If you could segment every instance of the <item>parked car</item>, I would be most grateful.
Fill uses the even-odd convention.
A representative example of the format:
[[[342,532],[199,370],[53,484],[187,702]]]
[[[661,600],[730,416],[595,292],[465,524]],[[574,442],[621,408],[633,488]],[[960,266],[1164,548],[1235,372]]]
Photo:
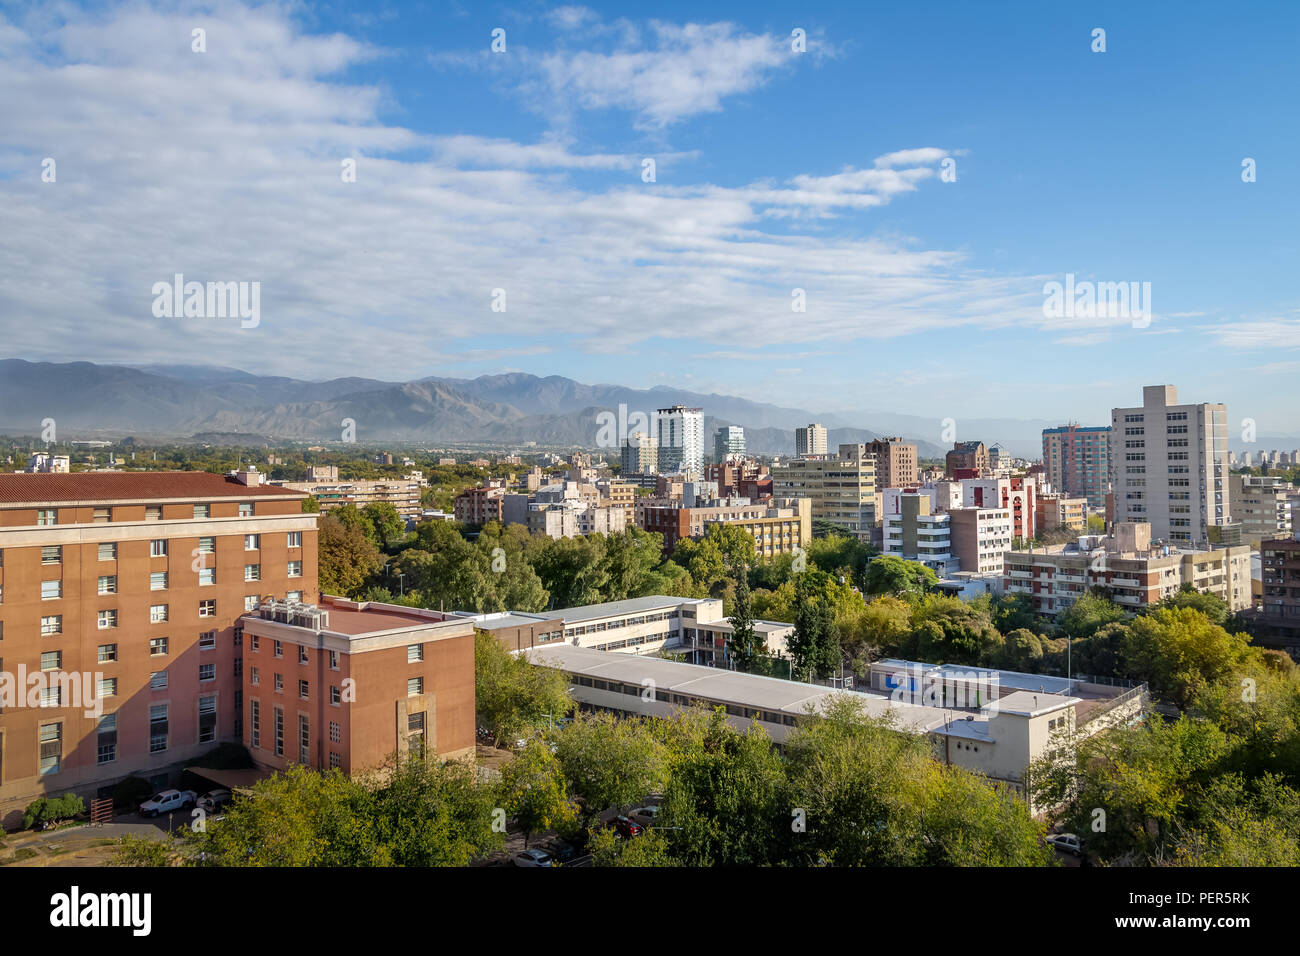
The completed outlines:
[[[543,848],[551,854],[555,861],[563,864],[579,856],[579,852],[576,847],[564,840],[556,839],[544,844]]]
[[[208,813],[213,813],[229,804],[233,798],[232,792],[227,789],[213,789],[197,799],[197,806]]]
[[[174,789],[169,789],[158,792],[140,805],[139,811],[142,816],[149,817],[156,817],[161,814],[190,808],[195,805],[197,797],[194,791],[190,790],[182,791]]]
[[[514,865],[518,867],[551,867],[555,865],[554,857],[544,849],[532,848],[521,852],[514,857]]]
[[[1077,835],[1070,833],[1059,833],[1057,834],[1050,834],[1045,838],[1045,842],[1059,850],[1078,856],[1082,856],[1084,851],[1081,839]]]
[[[639,824],[648,829],[654,827],[657,823],[660,807],[654,805],[650,805],[631,810],[628,816],[632,821]]]
[[[640,836],[644,833],[644,829],[642,825],[631,820],[627,817],[621,815],[614,818],[609,824],[614,830],[616,836],[620,838],[628,838]]]

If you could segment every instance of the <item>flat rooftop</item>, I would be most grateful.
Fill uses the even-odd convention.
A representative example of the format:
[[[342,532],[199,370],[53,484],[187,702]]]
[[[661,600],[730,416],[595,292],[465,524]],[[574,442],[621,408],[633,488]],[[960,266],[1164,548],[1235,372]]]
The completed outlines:
[[[935,709],[894,700],[883,694],[838,690],[823,686],[632,654],[613,653],[570,645],[549,645],[520,651],[534,664],[556,667],[570,673],[637,685],[648,679],[659,689],[721,703],[797,716],[823,712],[833,698],[848,696],[873,718],[893,717],[900,729],[924,731],[943,721],[943,714]]]
[[[299,499],[306,497],[303,492],[265,484],[245,485],[232,477],[205,472],[113,472],[50,473],[0,473],[0,505],[57,503],[70,505],[103,501],[201,501],[217,498],[283,497]]]
[[[551,618],[562,618],[566,623],[600,619],[607,617],[640,613],[688,604],[699,604],[703,599],[687,598],[662,595],[653,595],[611,602],[554,610],[548,613]]]
[[[282,627],[292,627],[311,632],[333,634],[351,639],[370,637],[419,628],[473,624],[469,619],[437,611],[371,602],[356,602],[341,598],[324,595],[319,605],[289,605],[285,602],[264,603],[257,609],[242,615],[245,621],[266,621]],[[316,627],[308,616],[318,611],[328,615],[328,622]],[[285,613],[289,619],[283,620],[274,616],[264,616],[264,611]]]

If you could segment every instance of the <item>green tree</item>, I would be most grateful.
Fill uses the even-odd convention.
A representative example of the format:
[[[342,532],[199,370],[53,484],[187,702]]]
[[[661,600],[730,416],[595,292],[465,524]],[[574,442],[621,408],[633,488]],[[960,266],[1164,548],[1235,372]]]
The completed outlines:
[[[907,561],[895,555],[882,555],[872,560],[865,570],[865,592],[872,596],[889,594],[911,598],[917,598],[937,588],[938,578],[934,571],[919,562]]]
[[[481,723],[503,740],[512,740],[534,727],[568,716],[576,706],[568,691],[568,682],[563,672],[553,668],[533,665],[524,656],[511,654],[487,631],[476,631],[475,650],[475,679],[476,707]]]
[[[732,630],[728,637],[728,647],[731,658],[739,671],[748,672],[754,669],[756,658],[766,654],[765,642],[755,632],[751,593],[748,583],[747,567],[742,566],[736,568],[735,587],[732,612],[730,619]]]
[[[532,834],[549,830],[571,828],[577,821],[577,810],[569,796],[562,767],[545,740],[534,738],[502,768],[499,789],[505,811],[525,833],[525,848]]]
[[[572,792],[583,797],[586,802],[586,823],[609,807],[624,808],[641,802],[650,794],[661,790],[667,777],[668,755],[665,745],[642,720],[617,718],[607,713],[579,715],[555,737],[556,754]]]
[[[1123,620],[1126,616],[1124,610],[1104,596],[1093,591],[1082,593],[1069,608],[1059,616],[1057,622],[1059,630],[1066,636],[1073,640],[1088,638],[1105,625]]]
[[[1230,634],[1193,607],[1159,610],[1139,617],[1132,621],[1123,656],[1129,676],[1149,683],[1153,690],[1165,696],[1180,707],[1186,706],[1202,688],[1230,676],[1256,657],[1247,636]]]
[[[379,551],[356,525],[345,525],[330,512],[321,516],[318,523],[318,576],[321,593],[350,597],[360,592],[370,578],[377,573],[381,565]]]
[[[381,549],[390,549],[403,540],[406,535],[406,524],[394,505],[388,502],[371,502],[362,507],[362,514],[370,525]]]

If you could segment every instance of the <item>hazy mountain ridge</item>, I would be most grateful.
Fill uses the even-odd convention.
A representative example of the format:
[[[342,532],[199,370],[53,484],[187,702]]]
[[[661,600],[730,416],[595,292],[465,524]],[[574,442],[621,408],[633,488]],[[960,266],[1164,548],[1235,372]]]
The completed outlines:
[[[116,366],[84,362],[54,363],[0,359],[0,433],[39,436],[44,419],[54,418],[61,437],[136,434],[161,438],[187,438],[202,433],[261,434],[272,440],[341,440],[346,420],[354,422],[357,442],[391,441],[567,445],[596,448],[602,412],[652,414],[656,409],[679,403],[705,409],[706,454],[711,454],[714,429],[727,423],[744,426],[750,451],[767,455],[794,454],[794,428],[817,420],[829,426],[829,446],[898,434],[917,443],[921,458],[941,458],[948,446],[939,440],[948,421],[884,410],[829,414],[662,386],[642,390],[610,384],[587,385],[564,377],[510,373],[467,379],[432,377],[401,383],[354,376],[315,382],[200,365]],[[955,423],[957,437],[1001,444],[1010,454],[1037,458],[1041,452],[1041,429],[1063,424],[1055,420],[958,419]],[[1300,448],[1300,438],[1261,435],[1250,450]],[[846,421],[859,421],[863,427],[834,427]]]

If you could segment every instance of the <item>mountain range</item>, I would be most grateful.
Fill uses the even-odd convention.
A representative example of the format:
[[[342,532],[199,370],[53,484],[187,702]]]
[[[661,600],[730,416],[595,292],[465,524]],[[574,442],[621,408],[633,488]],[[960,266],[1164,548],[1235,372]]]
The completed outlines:
[[[355,422],[355,440],[364,443],[395,441],[440,444],[481,444],[596,447],[601,412],[648,413],[678,403],[705,409],[706,454],[711,452],[713,431],[724,423],[744,426],[749,451],[756,454],[794,454],[794,428],[814,421],[827,425],[829,446],[897,434],[917,443],[922,458],[941,458],[946,448],[937,441],[943,424],[927,417],[879,411],[829,414],[661,386],[643,390],[608,384],[587,385],[564,377],[511,373],[466,379],[433,377],[407,382],[351,377],[315,382],[202,365],[116,366],[84,362],[50,363],[0,359],[0,434],[37,436],[45,419],[55,419],[59,438],[132,436],[160,439],[187,439],[197,435],[225,433],[275,440],[340,441],[346,418]],[[1006,419],[972,419],[959,423],[959,437],[1001,444],[1010,454],[1038,457],[1041,430],[1059,422]],[[1255,447],[1283,447],[1288,438],[1273,446],[1264,435]]]

